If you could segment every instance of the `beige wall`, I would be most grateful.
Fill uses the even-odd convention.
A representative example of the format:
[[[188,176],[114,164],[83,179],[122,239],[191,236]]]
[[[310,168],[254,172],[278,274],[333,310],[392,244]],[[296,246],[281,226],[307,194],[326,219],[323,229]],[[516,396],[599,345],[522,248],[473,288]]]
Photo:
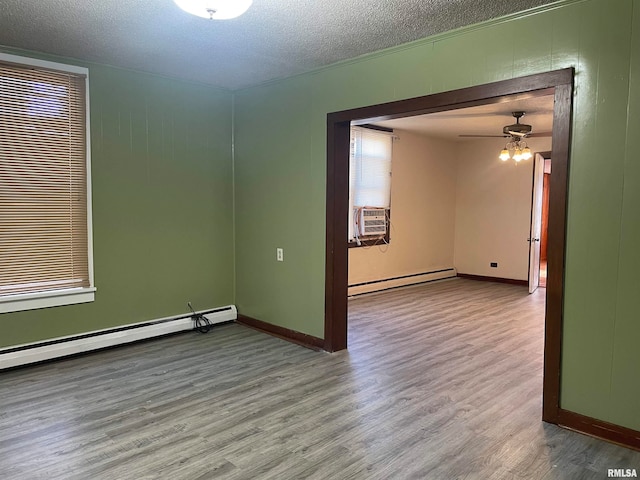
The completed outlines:
[[[528,279],[528,244],[526,240],[529,236],[532,180],[532,160],[525,161],[518,165],[511,161],[504,163],[496,158],[504,143],[503,139],[482,139],[460,143],[449,142],[396,129],[399,140],[394,141],[393,160],[391,244],[382,246],[353,248],[349,250],[349,285],[450,268],[456,268],[459,273],[524,280]],[[527,141],[534,152],[551,150],[551,138],[534,138]],[[490,262],[498,262],[498,268],[490,268]]]
[[[483,139],[461,143],[457,146],[457,184],[454,263],[460,273],[524,280],[528,278],[528,239],[530,228],[530,220],[532,185],[532,160],[524,161],[517,165],[513,161],[501,162],[497,157],[504,144],[503,139]],[[526,140],[533,151],[547,151],[551,149],[551,138],[533,138]],[[490,262],[498,262],[498,268],[490,268]]]
[[[456,155],[455,144],[441,140],[429,138],[405,131],[395,130],[396,135],[400,138],[393,143],[391,210],[390,245],[353,248],[349,249],[349,285],[443,269],[453,268],[455,210],[456,194]]]

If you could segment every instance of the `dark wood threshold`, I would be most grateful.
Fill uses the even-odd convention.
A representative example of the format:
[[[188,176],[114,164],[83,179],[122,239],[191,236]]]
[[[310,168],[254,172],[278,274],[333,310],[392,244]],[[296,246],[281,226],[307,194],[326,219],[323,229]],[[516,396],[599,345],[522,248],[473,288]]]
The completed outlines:
[[[237,323],[262,332],[288,341],[316,351],[324,350],[324,339],[316,337],[265,322],[239,313],[236,322]]]
[[[511,284],[523,286],[528,286],[528,281],[526,280],[509,279],[509,278],[494,277],[477,275],[458,273],[457,276],[461,278],[480,281],[487,281],[501,283]]]
[[[599,420],[563,409],[559,409],[558,414],[558,425],[565,428],[593,437],[635,450],[640,451],[640,431],[638,431]]]

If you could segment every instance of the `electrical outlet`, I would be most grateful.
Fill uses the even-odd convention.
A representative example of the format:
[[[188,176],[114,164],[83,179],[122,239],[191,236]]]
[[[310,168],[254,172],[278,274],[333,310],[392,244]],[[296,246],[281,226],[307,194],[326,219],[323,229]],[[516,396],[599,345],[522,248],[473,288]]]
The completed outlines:
[[[490,267],[495,268],[499,267],[498,266],[498,263],[496,262],[491,262],[490,265]]]
[[[283,262],[284,261],[283,256],[283,248],[277,248],[276,251],[276,257],[277,261]]]

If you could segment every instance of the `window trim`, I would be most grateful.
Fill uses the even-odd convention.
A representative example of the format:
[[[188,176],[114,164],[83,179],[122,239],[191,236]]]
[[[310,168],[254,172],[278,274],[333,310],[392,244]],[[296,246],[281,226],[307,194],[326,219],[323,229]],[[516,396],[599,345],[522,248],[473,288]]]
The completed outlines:
[[[87,255],[89,287],[85,287],[54,290],[49,290],[11,295],[0,296],[0,313],[6,313],[91,302],[95,301],[95,293],[93,255],[93,232],[91,176],[90,95],[89,84],[89,68],[43,60],[0,52],[0,61],[10,63],[80,75],[85,77],[85,156],[87,207],[86,215],[87,223]]]

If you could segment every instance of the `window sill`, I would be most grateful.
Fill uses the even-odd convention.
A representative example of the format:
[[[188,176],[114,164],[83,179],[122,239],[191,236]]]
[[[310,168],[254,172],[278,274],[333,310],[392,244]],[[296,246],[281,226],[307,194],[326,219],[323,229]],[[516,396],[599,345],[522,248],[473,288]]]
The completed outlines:
[[[389,244],[389,237],[375,237],[377,238],[361,239],[359,244],[354,241],[348,242],[348,248],[352,248],[367,247],[375,246],[377,245],[384,246]]]
[[[78,288],[12,295],[8,295],[0,298],[0,313],[7,313],[74,304],[93,302],[95,298],[96,287],[89,287],[87,288]]]

